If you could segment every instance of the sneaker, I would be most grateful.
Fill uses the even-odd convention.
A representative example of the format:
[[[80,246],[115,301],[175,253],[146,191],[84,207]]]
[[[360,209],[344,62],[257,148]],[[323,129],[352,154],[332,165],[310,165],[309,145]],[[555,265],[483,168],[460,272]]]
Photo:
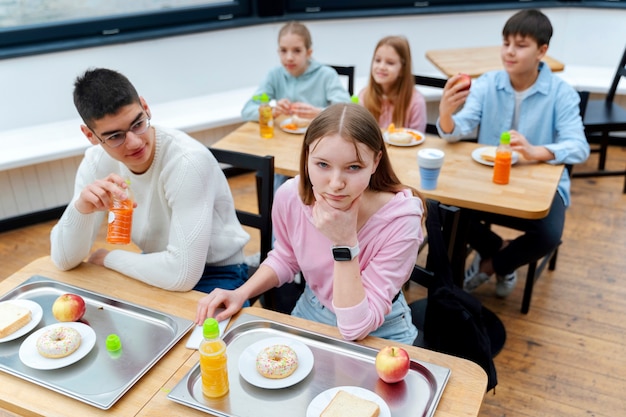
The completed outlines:
[[[496,295],[499,297],[504,298],[508,296],[512,292],[515,287],[517,280],[517,275],[515,270],[511,273],[503,276],[497,275],[496,290]]]
[[[480,265],[481,257],[477,252],[469,268],[465,272],[464,284],[463,287],[465,291],[470,292],[472,291],[489,280],[490,276],[484,272],[480,272]]]

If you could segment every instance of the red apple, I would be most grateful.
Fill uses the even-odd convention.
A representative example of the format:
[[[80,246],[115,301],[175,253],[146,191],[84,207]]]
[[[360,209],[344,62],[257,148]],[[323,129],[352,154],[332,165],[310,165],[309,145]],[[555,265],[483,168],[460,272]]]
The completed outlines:
[[[410,359],[408,353],[403,348],[395,346],[387,346],[380,350],[375,359],[375,365],[377,373],[382,380],[387,383],[395,383],[403,380],[408,373],[410,365]]]
[[[65,322],[71,322],[80,320],[84,315],[86,308],[84,299],[79,295],[68,293],[69,294],[64,294],[58,297],[53,304],[52,309],[53,315],[58,321]]]
[[[469,90],[472,82],[471,77],[467,74],[460,73],[460,77],[457,81],[453,83],[451,87],[453,87],[458,84],[464,84],[465,86],[458,91],[462,91]]]

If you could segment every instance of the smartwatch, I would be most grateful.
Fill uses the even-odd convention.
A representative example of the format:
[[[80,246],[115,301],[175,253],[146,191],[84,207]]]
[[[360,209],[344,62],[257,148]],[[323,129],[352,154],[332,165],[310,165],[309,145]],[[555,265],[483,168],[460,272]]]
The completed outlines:
[[[357,257],[360,251],[358,243],[354,247],[344,246],[334,246],[331,248],[334,260],[337,261],[350,261]]]

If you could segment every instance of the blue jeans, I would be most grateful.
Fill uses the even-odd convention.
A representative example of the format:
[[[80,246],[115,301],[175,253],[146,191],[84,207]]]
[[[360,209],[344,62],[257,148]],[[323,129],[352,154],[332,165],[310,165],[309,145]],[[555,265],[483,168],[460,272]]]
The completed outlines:
[[[233,290],[244,284],[248,278],[248,264],[233,264],[235,265],[219,266],[212,266],[206,265],[201,278],[194,288],[194,290],[209,293],[215,289],[220,288],[228,290]],[[250,305],[247,300],[242,307],[246,307]]]
[[[417,336],[417,330],[412,321],[411,311],[403,295],[401,291],[396,301],[392,305],[392,311],[385,316],[385,320],[382,326],[370,333],[370,335],[411,345]],[[338,326],[335,314],[321,304],[311,289],[307,285],[291,313],[294,316],[334,326]]]

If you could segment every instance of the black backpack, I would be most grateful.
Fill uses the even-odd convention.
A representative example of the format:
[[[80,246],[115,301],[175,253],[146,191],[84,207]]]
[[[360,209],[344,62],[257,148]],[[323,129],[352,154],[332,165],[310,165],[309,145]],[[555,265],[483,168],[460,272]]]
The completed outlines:
[[[488,377],[487,392],[497,385],[497,378],[495,366],[493,361],[490,337],[485,324],[485,314],[491,312],[483,307],[480,301],[453,283],[452,272],[440,225],[439,212],[439,203],[429,201],[429,208],[426,223],[428,234],[428,242],[429,250],[426,269],[432,273],[432,278],[428,286],[428,295],[424,320],[424,341],[427,348],[467,359],[479,364],[485,371]]]

